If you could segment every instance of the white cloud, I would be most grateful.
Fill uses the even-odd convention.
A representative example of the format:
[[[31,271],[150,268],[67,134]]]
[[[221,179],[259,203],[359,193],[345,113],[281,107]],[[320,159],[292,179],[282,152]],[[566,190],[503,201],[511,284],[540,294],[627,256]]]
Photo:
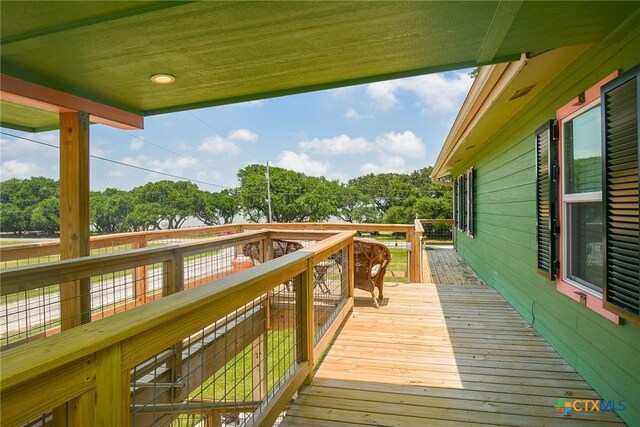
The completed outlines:
[[[239,149],[230,139],[221,137],[216,135],[205,139],[202,142],[198,147],[199,151],[215,154],[221,153],[234,155],[239,153]]]
[[[343,116],[349,120],[350,120],[356,121],[373,118],[371,117],[373,116],[369,115],[362,114],[353,109],[349,109]]]
[[[303,153],[299,154],[291,151],[283,151],[278,156],[276,160],[275,165],[279,167],[284,168],[314,176],[324,176],[328,169],[328,164],[313,160],[308,154]]]
[[[408,130],[400,133],[388,132],[381,136],[377,137],[375,143],[381,153],[393,153],[407,158],[424,157],[426,153],[425,145],[422,140],[411,131]]]
[[[400,173],[404,172],[405,163],[405,159],[399,156],[394,156],[386,157],[381,155],[377,164],[369,162],[361,166],[360,170],[364,174],[375,174],[395,172],[396,173]]]
[[[201,151],[214,154],[227,154],[234,155],[239,153],[239,147],[235,144],[238,142],[252,142],[258,140],[258,135],[250,129],[237,129],[230,132],[227,137],[216,135],[207,138],[202,141],[198,147],[198,151]]]
[[[13,178],[18,178],[23,179],[35,176],[42,175],[42,168],[34,163],[28,162],[24,162],[17,160],[10,160],[3,162],[0,166],[0,178],[3,180]]]
[[[254,132],[248,129],[239,129],[229,132],[229,139],[237,141],[243,141],[252,142],[258,140],[258,135]]]
[[[453,111],[457,108],[468,91],[473,80],[466,73],[456,72],[450,77],[443,73],[426,75],[389,81],[378,82],[367,85],[366,95],[374,101],[374,106],[380,110],[387,111],[397,106],[399,102],[397,95],[402,91],[411,93],[418,97],[418,104],[423,113]]]
[[[135,151],[141,149],[144,145],[145,141],[143,137],[137,137],[133,139],[132,140],[129,147],[132,151]]]
[[[366,151],[371,145],[365,138],[361,137],[353,138],[343,134],[335,137],[322,139],[316,138],[309,140],[300,142],[299,145],[303,150],[311,151],[317,153],[333,155],[361,153]]]

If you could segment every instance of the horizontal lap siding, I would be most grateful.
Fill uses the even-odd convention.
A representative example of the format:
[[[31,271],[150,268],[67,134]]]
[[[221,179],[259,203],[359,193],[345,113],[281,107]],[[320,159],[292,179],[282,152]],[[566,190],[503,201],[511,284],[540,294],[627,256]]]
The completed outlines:
[[[477,169],[477,233],[473,240],[463,233],[457,233],[457,250],[483,280],[498,290],[525,319],[530,322],[569,363],[606,399],[625,400],[628,409],[619,415],[630,425],[640,425],[640,328],[629,323],[615,324],[556,291],[555,282],[547,280],[536,272],[535,145],[535,130],[547,120],[554,117],[556,109],[617,67],[627,70],[638,61],[627,51],[619,51],[603,56],[602,61],[588,77],[569,85],[565,93],[546,97],[549,101],[526,119],[522,118],[496,133],[499,137],[487,143],[483,149],[454,173],[458,174],[472,166]],[[631,45],[637,47],[639,43],[637,39]]]

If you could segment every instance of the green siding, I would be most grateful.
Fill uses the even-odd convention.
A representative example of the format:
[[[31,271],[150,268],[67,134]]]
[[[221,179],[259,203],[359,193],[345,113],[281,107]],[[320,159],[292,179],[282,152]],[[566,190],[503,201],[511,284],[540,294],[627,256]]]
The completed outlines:
[[[500,292],[520,314],[538,330],[549,342],[590,384],[604,399],[625,400],[628,409],[618,414],[630,425],[640,425],[640,328],[624,321],[617,325],[556,291],[555,282],[549,281],[536,273],[535,195],[535,175],[534,132],[544,121],[554,117],[558,108],[617,68],[624,70],[638,63],[640,36],[636,31],[635,37],[630,37],[610,48],[592,47],[591,55],[581,58],[582,64],[571,64],[558,80],[562,83],[549,85],[554,89],[542,93],[519,115],[497,132],[495,138],[487,142],[481,151],[455,171],[454,176],[473,165],[477,170],[477,233],[474,240],[457,231],[457,250],[480,277]]]

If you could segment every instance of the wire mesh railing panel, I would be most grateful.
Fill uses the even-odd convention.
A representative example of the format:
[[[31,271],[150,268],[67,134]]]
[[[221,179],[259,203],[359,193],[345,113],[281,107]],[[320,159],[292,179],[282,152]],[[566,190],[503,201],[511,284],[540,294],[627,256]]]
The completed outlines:
[[[423,236],[423,240],[429,243],[442,243],[444,244],[452,242],[452,233],[453,227],[452,220],[445,222],[437,221],[439,222],[429,222],[423,220],[422,222],[424,230]]]
[[[4,260],[0,261],[0,270],[10,269],[11,268],[22,267],[44,263],[58,261],[60,258],[59,254],[48,255],[36,256],[14,260]]]
[[[348,252],[346,247],[332,254],[324,260],[314,264],[314,343],[317,344],[331,325],[346,302],[349,290],[348,277],[349,268],[348,263]]]
[[[219,249],[205,252],[190,256],[184,257],[184,288],[188,289],[219,278],[232,273],[253,266],[249,263],[242,263],[238,261],[237,248],[233,247]]]
[[[157,263],[103,274],[80,280],[59,284],[55,284],[25,291],[19,291],[0,296],[0,345],[3,349],[12,347],[59,333],[62,329],[66,329],[113,315],[159,298],[163,296],[164,273],[162,263]]]
[[[250,425],[291,376],[297,364],[300,337],[295,287],[298,280],[291,279],[267,293],[212,323],[134,368],[131,373],[131,419],[134,426],[170,425],[175,426],[235,426]]]
[[[0,346],[4,349],[49,336],[60,331],[60,285],[53,285],[37,289],[13,293],[0,297],[0,318],[2,322],[0,336]]]

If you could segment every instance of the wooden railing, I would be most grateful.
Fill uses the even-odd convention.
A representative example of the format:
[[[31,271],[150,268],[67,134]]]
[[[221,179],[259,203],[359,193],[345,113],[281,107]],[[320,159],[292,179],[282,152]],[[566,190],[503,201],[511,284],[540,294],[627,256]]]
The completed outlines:
[[[453,244],[453,219],[417,219],[415,223],[420,222],[424,229],[423,239],[426,243],[433,244]]]
[[[91,237],[90,246],[93,253],[109,249],[116,251],[124,249],[142,248],[155,244],[178,239],[191,239],[206,236],[216,236],[264,229],[288,231],[354,231],[368,233],[382,232],[391,233],[404,233],[407,250],[418,248],[422,231],[422,224],[417,220],[414,225],[386,224],[330,223],[273,223],[267,224],[261,223],[233,224],[172,230],[162,230],[95,236]],[[0,261],[6,267],[15,267],[22,261],[25,265],[51,261],[61,252],[59,242],[52,242],[6,246],[0,247]],[[408,279],[412,282],[421,282],[419,263],[420,257],[415,250],[408,258]]]
[[[45,339],[3,351],[0,387],[3,425],[19,425],[40,416],[71,425],[113,425],[148,424],[148,413],[169,420],[194,410],[213,414],[244,406],[251,414],[251,424],[271,424],[303,382],[311,380],[315,361],[353,306],[353,231],[336,234],[330,237],[325,233],[288,233],[289,238],[324,238],[317,243],[296,252],[182,292],[184,264],[184,258],[213,250],[223,244],[275,238],[285,232],[257,231],[198,243],[142,249],[121,253],[63,261],[2,272],[2,288],[25,291],[56,283],[88,280],[92,277],[152,264],[162,264],[163,287],[172,295],[111,317],[77,327]],[[222,347],[223,358],[217,352],[232,332],[236,342],[248,343],[265,333],[271,327],[280,327],[290,332],[295,344],[288,349],[292,358],[280,377],[270,380],[263,378],[254,389],[251,400],[230,402],[220,399],[206,404],[200,399],[198,409],[190,405],[192,394],[199,389],[178,382],[197,371],[204,380],[239,355],[244,347],[229,349]],[[318,264],[325,263],[338,251],[343,251],[344,265],[336,268],[332,278],[340,292],[321,297],[317,286]],[[150,373],[153,391],[167,386],[166,392],[155,392],[151,406],[142,403],[135,391],[145,387],[136,381]],[[258,365],[267,364],[266,337],[260,345]],[[328,324],[320,325],[315,315],[326,312],[328,306],[334,308],[326,317]],[[193,365],[209,352],[212,358],[208,365]],[[240,331],[249,334],[241,340],[237,335]],[[254,367],[255,372],[265,372],[264,367]]]

